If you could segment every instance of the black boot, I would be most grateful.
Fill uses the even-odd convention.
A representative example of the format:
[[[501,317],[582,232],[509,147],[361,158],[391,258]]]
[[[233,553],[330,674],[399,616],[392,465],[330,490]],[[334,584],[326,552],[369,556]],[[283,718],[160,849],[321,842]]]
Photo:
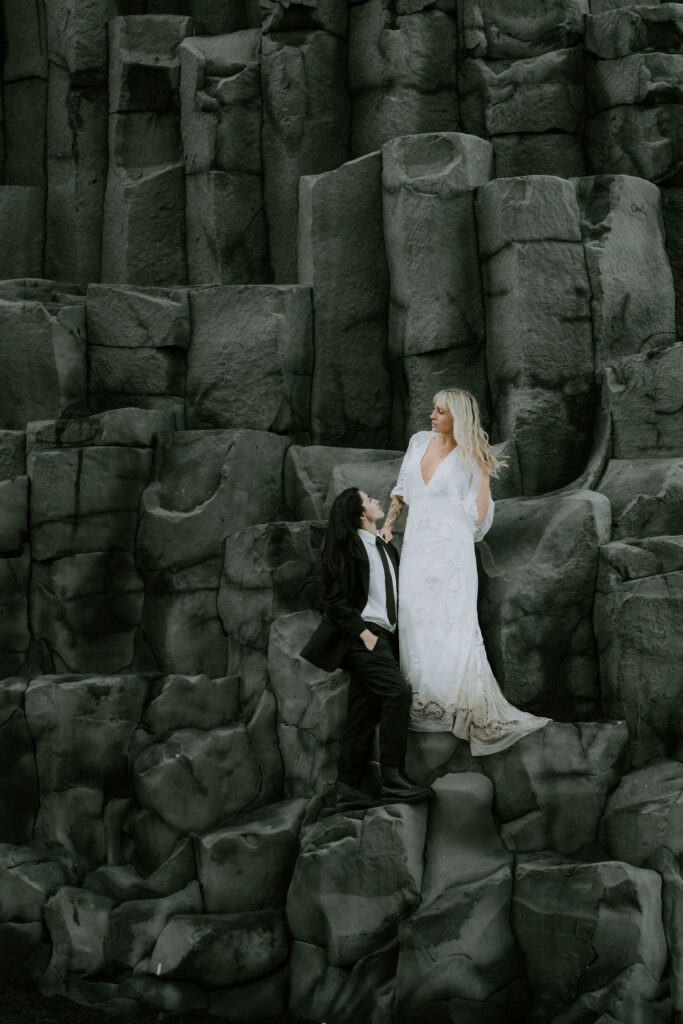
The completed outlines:
[[[390,766],[381,766],[382,783],[381,794],[383,804],[398,802],[415,803],[431,799],[435,793],[430,786],[419,786],[410,779],[401,768]]]
[[[375,801],[366,793],[342,781],[337,780],[335,788],[336,790],[336,812],[343,812],[357,810],[365,810],[376,805]]]

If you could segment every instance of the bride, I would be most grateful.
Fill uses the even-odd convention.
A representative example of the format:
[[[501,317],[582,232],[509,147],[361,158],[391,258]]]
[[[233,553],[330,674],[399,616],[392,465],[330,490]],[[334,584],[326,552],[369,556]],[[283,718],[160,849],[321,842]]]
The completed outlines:
[[[401,672],[413,689],[410,729],[421,731],[449,731],[470,742],[472,755],[482,755],[500,751],[551,721],[517,710],[504,697],[489,666],[477,617],[478,583],[474,545],[491,527],[494,509],[489,487],[489,475],[496,475],[502,463],[493,452],[481,425],[476,400],[468,391],[448,388],[435,395],[431,417],[432,430],[411,436],[381,535],[390,542],[393,528],[405,505],[410,506],[400,564],[398,625]]]

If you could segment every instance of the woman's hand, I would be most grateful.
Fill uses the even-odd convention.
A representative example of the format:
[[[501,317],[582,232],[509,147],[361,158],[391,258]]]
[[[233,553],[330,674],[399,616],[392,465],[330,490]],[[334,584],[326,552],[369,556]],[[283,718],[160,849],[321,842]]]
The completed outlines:
[[[378,535],[382,537],[384,541],[388,543],[392,541],[393,535],[391,529],[386,526],[379,530],[378,531]]]
[[[360,635],[360,637],[363,641],[366,647],[369,651],[373,650],[378,640],[378,636],[368,629],[365,629]]]

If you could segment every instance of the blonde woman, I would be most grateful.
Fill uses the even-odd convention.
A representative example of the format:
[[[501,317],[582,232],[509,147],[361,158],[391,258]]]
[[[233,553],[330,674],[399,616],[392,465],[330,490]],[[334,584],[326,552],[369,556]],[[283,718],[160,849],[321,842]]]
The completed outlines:
[[[481,539],[491,526],[494,509],[488,482],[501,466],[481,426],[477,402],[469,392],[455,388],[441,391],[434,397],[430,431],[420,432],[411,437],[381,535],[386,541],[392,540],[392,529],[406,504],[409,508],[401,560],[398,625],[401,672],[413,689],[410,728],[420,731],[449,731],[470,742],[472,754],[481,755],[502,751],[522,737],[546,725],[549,720],[517,710],[504,697],[489,666],[477,617],[477,575],[474,542]]]

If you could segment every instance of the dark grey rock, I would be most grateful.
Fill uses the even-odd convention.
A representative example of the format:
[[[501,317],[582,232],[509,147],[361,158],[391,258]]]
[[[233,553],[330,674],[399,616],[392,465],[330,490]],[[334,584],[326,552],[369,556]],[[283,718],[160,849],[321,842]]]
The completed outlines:
[[[671,269],[666,251],[659,189],[650,183],[623,174],[581,178],[576,183],[591,296],[591,313],[596,367],[616,364],[622,357],[673,344],[676,340],[674,287]],[[640,254],[637,262],[632,261],[634,250]]]
[[[199,981],[210,990],[272,974],[287,958],[287,943],[282,910],[266,910],[239,914],[213,915],[177,915],[169,921],[159,937],[150,960],[150,971],[162,978],[179,978]]]
[[[383,0],[362,0],[351,5],[349,11],[349,82],[353,105],[352,134],[352,156],[359,156],[379,148],[390,139],[397,136],[459,129],[456,64],[456,28],[453,5],[446,4],[446,11],[431,6],[426,10],[423,3],[390,5]]]
[[[659,760],[623,776],[617,788],[609,797],[600,825],[602,843],[612,858],[638,866],[651,866],[650,860],[659,848],[664,847],[675,857],[683,853],[683,831],[681,827],[681,807],[683,803],[683,766],[679,761]]]
[[[310,435],[311,378],[313,367],[312,314],[309,289],[296,286],[249,285],[202,289],[191,293],[192,339],[188,362],[187,393],[188,427],[193,428],[250,428],[283,434],[306,441]]]
[[[288,889],[299,848],[299,832],[307,801],[299,799],[276,804],[246,815],[225,827],[197,838],[196,845],[198,863],[197,870],[207,913],[234,913],[284,906]]]
[[[388,443],[391,414],[391,391],[386,363],[389,284],[383,241],[380,154],[373,153],[324,174],[302,177],[299,186],[298,280],[312,287],[315,325],[314,334],[315,357],[311,402],[311,427],[313,443],[376,446]]]
[[[311,796],[336,779],[336,767],[347,703],[348,675],[341,670],[329,674],[302,659],[299,653],[320,621],[317,613],[310,611],[294,613],[275,620],[271,629],[268,651],[268,668],[270,680],[277,702],[277,733],[284,769],[285,792],[292,797]]]
[[[683,597],[683,555],[679,537],[653,537],[648,539],[612,542],[601,549],[594,618],[596,639],[600,658],[603,703],[606,714],[625,718],[629,728],[632,764],[638,768],[654,758],[679,757],[683,754],[683,731],[678,710],[681,694],[681,638],[676,623],[680,620]]]
[[[347,47],[345,41],[328,31],[304,30],[263,35],[262,64],[263,123],[262,152],[264,179],[264,203],[268,227],[270,258],[275,281],[279,283],[308,282],[297,270],[297,250],[301,243],[297,238],[297,211],[300,203],[299,180],[302,175],[316,175],[336,168],[349,158],[349,103],[347,81]]]
[[[85,318],[83,306],[62,304],[53,309],[39,301],[1,300],[0,305],[0,356],[5,367],[6,379],[0,423],[3,428],[24,430],[28,421],[57,418],[65,413],[85,412],[86,371],[85,344]]]
[[[480,588],[479,611],[488,657],[495,675],[508,699],[517,706],[566,721],[596,718],[599,710],[599,678],[592,619],[599,548],[610,539],[610,507],[604,496],[588,490],[563,495],[498,501],[493,526],[479,546]]]
[[[531,494],[561,486],[580,474],[591,443],[595,397],[588,279],[583,247],[580,243],[580,219],[574,185],[555,177],[541,176],[524,178],[500,179],[481,186],[476,203],[487,325],[487,363],[497,436],[516,440],[524,493]]]
[[[553,722],[540,731],[526,737],[507,750],[483,759],[482,766],[494,787],[494,805],[503,840],[508,848],[519,853],[553,850],[563,854],[573,854],[583,846],[597,842],[598,824],[608,796],[628,767],[628,732],[624,722],[585,722],[577,725]]]
[[[418,907],[423,870],[422,854],[424,843],[427,812],[426,806],[398,803],[347,815],[335,815],[308,828],[302,835],[302,845],[287,898],[287,917],[289,929],[296,940],[325,947],[328,964],[349,968],[362,957],[377,951],[395,935],[400,921]]]
[[[613,525],[612,536],[614,540],[678,534],[682,520],[683,482],[683,464],[679,458],[635,458],[610,460],[598,486],[600,491],[608,497],[611,505]]]
[[[512,927],[525,960],[527,976],[532,993],[531,1013],[552,1018],[572,1007],[574,1013],[591,1006],[591,1013],[603,1011],[617,1021],[630,1014],[631,1000],[656,1001],[667,956],[661,913],[661,878],[654,872],[617,862],[579,864],[541,855],[524,860],[517,866],[512,909]],[[553,920],[553,935],[563,935],[562,944],[548,941],[548,921]]]

